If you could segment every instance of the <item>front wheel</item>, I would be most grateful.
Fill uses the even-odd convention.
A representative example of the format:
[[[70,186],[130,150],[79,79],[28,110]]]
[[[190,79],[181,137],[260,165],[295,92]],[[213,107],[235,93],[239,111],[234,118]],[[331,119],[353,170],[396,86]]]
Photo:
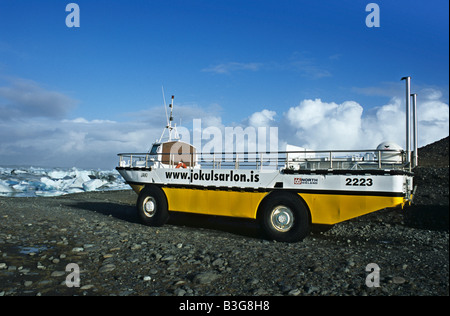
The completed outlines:
[[[164,193],[159,187],[153,186],[146,186],[140,193],[137,202],[137,208],[139,217],[143,223],[149,226],[162,226],[168,221],[169,217],[168,209],[168,205],[166,197]]]
[[[287,192],[282,192],[278,193],[273,193],[266,198],[262,203],[258,212],[258,219],[264,234],[270,239],[285,242],[296,242],[301,240],[309,234],[310,224],[310,218],[308,209],[302,200],[295,194]]]

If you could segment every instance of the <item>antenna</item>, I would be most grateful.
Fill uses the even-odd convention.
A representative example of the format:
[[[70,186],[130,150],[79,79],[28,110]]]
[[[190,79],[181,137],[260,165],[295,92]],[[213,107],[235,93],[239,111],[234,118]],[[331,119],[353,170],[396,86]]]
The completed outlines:
[[[172,94],[171,103],[169,104],[170,112],[170,116],[168,116],[167,108],[164,94],[164,90],[162,86],[163,100],[164,98],[164,105],[166,114],[167,124],[164,129],[158,142],[161,143],[163,140],[166,129],[168,130],[168,141],[172,141],[173,139],[177,140],[179,139],[179,135],[177,131],[176,124],[174,125],[176,126],[172,126],[173,116],[173,111],[174,97]],[[174,136],[172,138],[172,136],[173,131],[174,132]]]
[[[165,101],[164,89],[162,85],[162,92],[164,104],[165,113],[166,115],[167,124],[168,126],[169,122],[167,111],[166,100]]]
[[[172,139],[172,134],[173,126],[172,128],[173,115],[173,111],[174,97],[172,94],[172,99],[171,104],[169,104],[170,111],[169,124],[168,122],[169,136],[169,141],[173,140]]]
[[[172,94],[172,103],[169,105],[170,109],[170,119],[169,117],[170,122],[173,121],[173,115],[172,117],[173,109],[174,97]]]

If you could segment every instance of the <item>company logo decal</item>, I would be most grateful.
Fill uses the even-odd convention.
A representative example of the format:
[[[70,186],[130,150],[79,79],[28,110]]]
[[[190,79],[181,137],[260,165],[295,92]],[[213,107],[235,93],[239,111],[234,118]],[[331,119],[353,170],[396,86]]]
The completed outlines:
[[[318,183],[318,178],[294,178],[294,184],[297,185],[317,185]]]

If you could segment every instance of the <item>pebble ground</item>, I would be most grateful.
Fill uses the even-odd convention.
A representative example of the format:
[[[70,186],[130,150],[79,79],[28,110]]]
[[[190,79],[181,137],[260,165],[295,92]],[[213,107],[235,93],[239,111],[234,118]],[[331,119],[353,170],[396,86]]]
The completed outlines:
[[[0,296],[32,295],[158,295],[181,296],[224,295],[280,295],[287,296],[310,295],[449,295],[448,212],[448,188],[447,184],[447,205],[420,205],[404,210],[384,210],[341,223],[324,232],[315,232],[299,243],[282,243],[263,240],[255,222],[247,220],[173,213],[168,224],[157,228],[145,226],[139,223],[135,209],[136,194],[131,191],[94,192],[47,198],[0,198]],[[368,287],[366,281],[374,281],[370,263],[377,264],[379,278],[378,287]],[[70,263],[75,263],[80,271],[79,286],[67,287],[75,282]]]

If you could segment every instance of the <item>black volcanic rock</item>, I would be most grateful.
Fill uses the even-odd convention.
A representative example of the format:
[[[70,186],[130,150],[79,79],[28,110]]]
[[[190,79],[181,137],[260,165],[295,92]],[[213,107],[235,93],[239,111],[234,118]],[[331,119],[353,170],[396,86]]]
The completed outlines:
[[[449,137],[447,137],[428,145],[419,148],[419,166],[414,169],[414,184],[417,188],[414,198],[413,206],[407,209],[405,217],[409,225],[420,228],[426,229],[449,230]]]
[[[427,145],[423,147],[419,148],[418,153],[419,166],[428,167],[449,167],[449,136],[433,143]]]

